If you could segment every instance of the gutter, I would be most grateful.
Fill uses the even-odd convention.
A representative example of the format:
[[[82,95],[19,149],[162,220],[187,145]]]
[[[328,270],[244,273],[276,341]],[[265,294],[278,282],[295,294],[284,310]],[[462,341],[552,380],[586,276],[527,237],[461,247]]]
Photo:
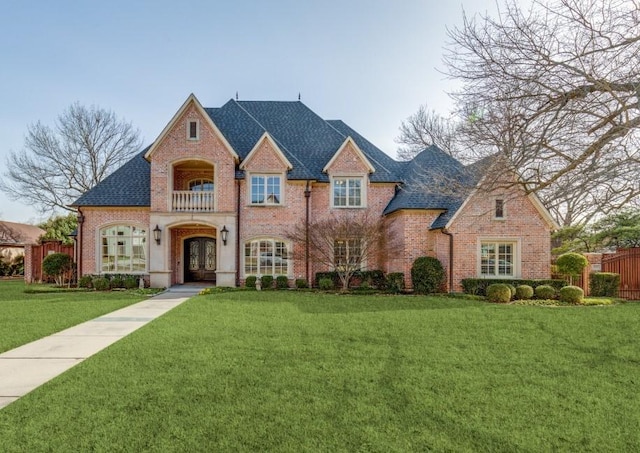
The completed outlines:
[[[449,236],[449,293],[453,293],[453,274],[454,252],[454,237],[452,233],[448,232],[446,228],[441,229],[442,234]]]
[[[241,181],[238,179],[236,179],[237,184],[236,217],[236,252],[235,250],[236,258],[236,287],[240,287],[240,222],[241,212],[240,208],[241,198]]]
[[[311,285],[311,282],[309,274],[310,270],[310,240],[309,235],[310,213],[310,199],[311,193],[310,182],[308,179],[306,182],[306,187],[304,193],[306,205],[305,210],[305,274],[308,284]]]
[[[78,247],[76,259],[77,259],[77,270],[76,268],[77,274],[76,278],[78,279],[82,276],[83,248],[83,226],[85,218],[81,210],[79,206],[77,209],[78,214],[77,218],[78,226],[78,237],[76,242],[76,246]]]

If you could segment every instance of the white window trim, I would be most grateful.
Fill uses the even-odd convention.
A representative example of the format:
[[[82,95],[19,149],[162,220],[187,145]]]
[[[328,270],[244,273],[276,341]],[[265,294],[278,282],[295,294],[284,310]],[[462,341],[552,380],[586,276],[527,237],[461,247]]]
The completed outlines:
[[[247,173],[247,205],[254,207],[280,207],[285,206],[285,178],[283,173],[255,172],[251,173]],[[263,203],[252,203],[252,177],[262,177],[267,178],[276,176],[280,178],[280,198],[279,203],[271,203],[267,202]]]
[[[139,275],[145,275],[149,273],[150,259],[150,234],[149,225],[145,225],[134,222],[120,221],[122,222],[112,222],[98,226],[96,230],[96,252],[95,256],[96,266],[96,273],[102,275],[122,274]],[[139,228],[141,230],[145,230],[145,269],[142,271],[124,271],[120,270],[114,271],[103,271],[102,268],[103,261],[102,252],[102,230],[117,226],[126,226]]]
[[[507,218],[507,206],[506,197],[494,197],[492,200],[492,220],[501,221],[505,221]],[[498,200],[502,200],[502,205],[503,203],[502,210],[502,217],[497,217],[496,214],[496,204]]]
[[[187,141],[191,141],[191,142],[200,140],[200,121],[196,119],[188,119],[186,125],[186,135]],[[192,138],[190,134],[191,130],[191,126],[192,122],[196,124],[196,136]]]
[[[477,278],[496,279],[514,279],[521,278],[522,246],[522,242],[521,238],[507,237],[480,237],[477,239],[476,252],[477,257],[476,264],[476,272]],[[481,245],[484,243],[509,243],[514,245],[513,275],[488,275],[482,274],[481,263]]]
[[[291,241],[276,237],[264,236],[257,237],[254,237],[247,239],[242,242],[241,262],[241,276],[246,279],[249,276],[274,275],[274,281],[277,276],[272,274],[256,274],[246,273],[246,244],[255,241],[266,241],[281,242],[285,244],[287,248],[288,259],[287,260],[287,272],[286,276],[289,280],[293,278],[293,259],[291,258],[293,247]]]
[[[330,189],[329,193],[330,201],[330,208],[341,209],[362,209],[367,207],[367,192],[368,180],[367,175],[359,174],[336,174],[330,176]],[[334,194],[334,185],[336,179],[360,179],[362,184],[361,185],[361,204],[357,206],[336,206],[334,203],[335,199]],[[347,195],[347,203],[348,201],[348,193]]]

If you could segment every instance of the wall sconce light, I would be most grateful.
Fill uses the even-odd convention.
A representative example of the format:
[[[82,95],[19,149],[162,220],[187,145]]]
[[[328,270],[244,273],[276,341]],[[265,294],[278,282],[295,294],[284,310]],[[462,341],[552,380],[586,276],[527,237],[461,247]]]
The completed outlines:
[[[156,226],[153,230],[153,235],[155,240],[158,245],[160,245],[161,239],[161,230],[159,226],[157,224]]]
[[[229,230],[228,231],[225,224],[220,232],[221,234],[221,238],[223,242],[223,246],[224,244],[226,247]]]

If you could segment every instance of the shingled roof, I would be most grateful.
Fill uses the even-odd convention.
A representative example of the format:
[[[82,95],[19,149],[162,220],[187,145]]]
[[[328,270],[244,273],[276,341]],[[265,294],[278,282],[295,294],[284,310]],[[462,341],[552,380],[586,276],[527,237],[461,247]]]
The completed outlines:
[[[231,99],[221,107],[204,109],[242,161],[246,158],[259,139],[267,132],[293,166],[286,176],[291,180],[312,180],[328,182],[329,178],[322,170],[348,137],[352,138],[376,170],[370,176],[371,182],[400,183],[395,196],[384,210],[384,215],[403,209],[443,209],[443,213],[431,228],[442,227],[461,205],[470,191],[448,193],[444,191],[443,181],[458,180],[462,186],[472,183],[478,179],[471,176],[473,168],[465,166],[435,146],[429,147],[409,162],[399,162],[394,160],[342,121],[338,120],[324,120],[300,101],[287,102],[267,101],[239,101]],[[144,158],[147,148],[74,202],[72,206],[150,206],[150,163]],[[236,178],[243,178],[243,172],[237,169]]]

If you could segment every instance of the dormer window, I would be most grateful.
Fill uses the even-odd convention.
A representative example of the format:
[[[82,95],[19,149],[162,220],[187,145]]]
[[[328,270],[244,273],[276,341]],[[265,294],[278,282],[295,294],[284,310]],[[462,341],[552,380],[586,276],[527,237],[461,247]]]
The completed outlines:
[[[189,120],[187,126],[187,139],[193,141],[199,140],[199,122],[196,120]]]
[[[251,175],[250,194],[252,205],[282,205],[281,194],[281,175]]]

